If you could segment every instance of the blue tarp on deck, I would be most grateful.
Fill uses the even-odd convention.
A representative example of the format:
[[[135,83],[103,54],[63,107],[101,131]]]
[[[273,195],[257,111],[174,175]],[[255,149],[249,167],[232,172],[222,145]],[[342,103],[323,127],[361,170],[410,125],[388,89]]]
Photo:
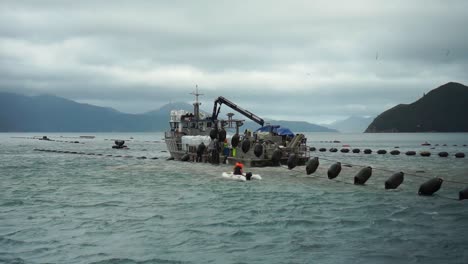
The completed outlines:
[[[276,130],[281,126],[277,125],[269,125],[261,127],[254,132],[275,132],[276,134]]]
[[[266,125],[268,126],[264,126],[256,130],[255,132],[271,132],[276,133],[281,136],[287,136],[294,137],[295,135],[290,129],[285,127],[281,127],[278,125]]]
[[[277,129],[277,131],[278,135],[292,137],[296,136],[295,135],[289,128],[281,127]]]

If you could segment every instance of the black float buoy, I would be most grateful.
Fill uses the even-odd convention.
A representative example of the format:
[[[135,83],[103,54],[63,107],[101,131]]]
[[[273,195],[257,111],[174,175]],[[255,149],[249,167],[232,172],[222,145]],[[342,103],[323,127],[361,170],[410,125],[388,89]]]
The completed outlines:
[[[239,134],[236,133],[231,139],[231,144],[233,148],[236,148],[238,146],[240,139]]]
[[[466,188],[465,189],[460,191],[459,194],[459,200],[461,200],[468,199],[468,187]]]
[[[348,153],[349,151],[349,149],[347,148],[343,148],[339,151],[343,153]]]
[[[404,174],[403,172],[399,172],[392,175],[392,176],[385,181],[385,189],[396,189],[404,180]]]
[[[458,158],[464,158],[465,156],[465,154],[461,152],[459,152],[455,154],[455,157]]]
[[[291,170],[292,169],[296,167],[297,165],[297,158],[296,153],[295,155],[294,153],[290,155],[287,162],[288,168],[289,169]]]
[[[332,152],[337,152],[338,151],[337,148],[330,148],[329,151]]]
[[[320,148],[319,151],[321,152],[325,152],[326,150],[326,148]]]
[[[354,153],[360,153],[360,149],[359,149],[356,148],[351,151]]]
[[[124,145],[125,141],[123,140],[115,140],[114,142],[116,146],[122,147]]]
[[[219,131],[218,136],[219,142],[224,142],[224,141],[226,138],[226,134],[227,134],[225,129],[223,128],[222,127]]]
[[[314,147],[310,147],[309,150],[312,151],[316,151],[316,148]]]
[[[371,177],[372,173],[372,169],[370,166],[368,167],[363,168],[355,175],[354,180],[354,184],[357,185],[364,185],[367,180]]]
[[[241,144],[241,148],[244,153],[247,153],[249,151],[250,147],[251,144],[249,139],[245,138],[242,142]]]
[[[405,154],[409,156],[413,156],[417,154],[416,153],[415,151],[407,151]]]
[[[388,152],[385,150],[379,150],[378,149],[377,154],[385,154]]]
[[[449,153],[448,155],[448,152],[440,152],[439,151],[438,156],[443,157],[448,157]]]
[[[172,157],[169,157],[166,159],[167,161],[174,160],[174,157],[170,156]]]
[[[218,130],[217,128],[213,128],[210,132],[210,133],[209,135],[212,140],[213,140],[218,137]]]
[[[263,145],[258,143],[257,142],[254,146],[254,154],[256,157],[260,157],[263,153]]]
[[[431,195],[439,190],[442,184],[443,180],[442,178],[434,178],[427,181],[420,186],[418,193],[420,195],[430,196]]]
[[[282,157],[282,153],[280,149],[275,149],[273,153],[271,158],[273,165],[277,165],[277,167],[280,163],[281,157]]]
[[[317,169],[319,165],[319,161],[318,157],[314,157],[314,158],[309,160],[306,165],[306,174],[309,175],[315,172]]]
[[[127,146],[123,144],[126,142],[123,140],[116,140],[114,141],[115,145],[111,147],[114,149],[120,149],[127,148]]]
[[[400,151],[398,150],[393,150],[389,153],[392,155],[399,155],[400,153]]]
[[[424,157],[428,157],[432,155],[431,154],[429,151],[422,151],[421,150],[420,155]]]
[[[341,163],[339,162],[335,162],[337,163],[332,164],[328,170],[327,174],[329,179],[333,179],[337,177],[341,171]]]
[[[363,152],[366,154],[371,154],[372,152],[372,150],[370,149],[365,149]]]

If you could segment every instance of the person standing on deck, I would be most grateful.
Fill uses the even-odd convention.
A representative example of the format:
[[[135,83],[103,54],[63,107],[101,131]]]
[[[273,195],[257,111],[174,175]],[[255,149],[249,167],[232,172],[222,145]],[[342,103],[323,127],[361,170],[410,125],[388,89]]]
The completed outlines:
[[[204,143],[205,142],[201,142],[199,146],[197,148],[197,157],[196,162],[202,162],[203,160],[202,156],[205,151],[206,147]]]
[[[225,139],[223,145],[223,152],[224,158],[224,162],[225,164],[229,155],[230,150],[229,149],[229,145],[227,139]]]

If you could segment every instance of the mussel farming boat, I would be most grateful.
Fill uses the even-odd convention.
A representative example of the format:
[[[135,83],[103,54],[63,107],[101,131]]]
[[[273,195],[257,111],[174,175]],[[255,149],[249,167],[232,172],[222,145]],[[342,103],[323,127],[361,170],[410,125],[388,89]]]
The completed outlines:
[[[303,165],[309,160],[309,149],[306,144],[307,140],[303,134],[295,134],[286,128],[270,125],[264,125],[264,120],[256,115],[240,107],[222,96],[218,97],[215,101],[211,116],[200,111],[198,87],[194,93],[196,100],[193,104],[194,108],[193,113],[183,110],[172,110],[170,114],[170,130],[165,133],[165,141],[171,157],[176,160],[200,162],[209,162],[214,164],[225,163],[233,164],[240,162],[251,167],[276,166],[293,162],[298,165]],[[246,120],[234,119],[234,113],[227,113],[228,119],[218,119],[222,103],[258,124],[260,128],[252,133],[246,129],[241,135],[239,131]],[[227,131],[234,133],[230,136]]]

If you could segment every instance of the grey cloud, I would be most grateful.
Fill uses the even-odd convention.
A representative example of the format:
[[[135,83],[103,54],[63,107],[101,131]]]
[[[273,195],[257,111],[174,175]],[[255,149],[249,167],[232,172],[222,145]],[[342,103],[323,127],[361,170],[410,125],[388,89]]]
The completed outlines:
[[[468,32],[463,28],[468,24],[467,1],[435,1],[359,1],[351,3],[340,1],[290,1],[286,2],[254,1],[245,4],[229,1],[166,2],[138,1],[112,1],[112,6],[108,2],[92,1],[6,1],[0,8],[0,90],[23,92],[31,94],[50,93],[76,100],[98,103],[124,111],[142,112],[156,108],[169,101],[191,101],[189,93],[197,83],[206,95],[204,106],[213,104],[210,100],[220,95],[230,98],[262,116],[300,118],[316,122],[326,119],[351,115],[376,115],[393,105],[411,102],[429,90],[450,81],[468,83]]]

